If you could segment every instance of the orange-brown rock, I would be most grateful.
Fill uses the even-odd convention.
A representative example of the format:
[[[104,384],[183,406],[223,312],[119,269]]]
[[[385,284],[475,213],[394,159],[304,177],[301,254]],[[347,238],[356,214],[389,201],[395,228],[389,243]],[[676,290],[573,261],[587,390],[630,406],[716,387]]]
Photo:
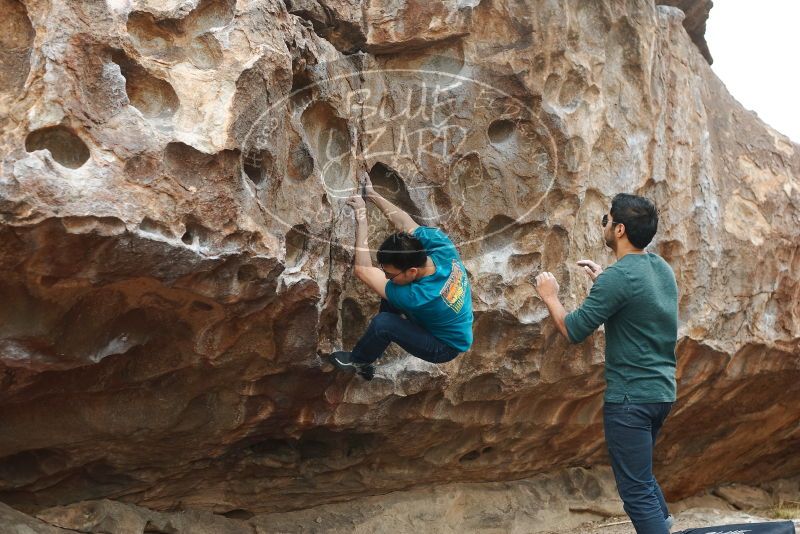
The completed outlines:
[[[658,0],[657,4],[670,6],[680,8],[685,14],[683,25],[689,35],[709,64],[714,62],[705,38],[706,25],[713,2],[710,0]]]
[[[475,483],[454,483],[373,496],[281,513],[253,514],[244,510],[232,510],[223,515],[193,510],[159,512],[112,500],[85,501],[43,510],[30,517],[0,504],[0,526],[23,525],[31,530],[19,530],[25,534],[61,532],[81,532],[127,534],[157,533],[190,534],[357,533],[390,532],[400,534],[415,534],[419,532],[524,532],[578,534],[630,534],[632,527],[624,515],[610,467],[589,469],[572,468],[519,481]],[[798,501],[800,482],[799,478],[777,480],[760,488],[737,485],[726,497],[745,505],[746,513],[739,511],[727,501],[709,494],[692,497],[670,505],[676,528],[682,529],[768,521],[767,517],[794,518],[795,525],[800,525],[800,510],[790,504]],[[713,493],[723,494],[734,487],[714,488]]]
[[[606,463],[601,427],[603,336],[573,347],[558,335],[530,281],[542,268],[556,273],[568,308],[581,303],[590,284],[574,261],[586,257],[608,264],[598,224],[615,192],[649,195],[661,208],[660,230],[651,248],[672,264],[680,287],[679,396],[658,450],[658,476],[671,499],[724,483],[754,483],[800,474],[800,149],[743,108],[729,95],[684,29],[682,11],[646,0],[549,3],[475,0],[414,1],[153,0],[90,2],[2,0],[0,115],[0,501],[29,512],[79,501],[107,498],[163,511],[184,507],[216,512],[269,513],[436,484],[504,481]],[[361,169],[369,169],[378,188],[425,224],[440,225],[457,241],[472,278],[476,316],[474,348],[449,364],[434,367],[395,350],[381,361],[375,381],[365,382],[332,372],[323,354],[353,344],[378,306],[352,274],[353,222],[344,205]],[[373,246],[390,227],[371,212]]]

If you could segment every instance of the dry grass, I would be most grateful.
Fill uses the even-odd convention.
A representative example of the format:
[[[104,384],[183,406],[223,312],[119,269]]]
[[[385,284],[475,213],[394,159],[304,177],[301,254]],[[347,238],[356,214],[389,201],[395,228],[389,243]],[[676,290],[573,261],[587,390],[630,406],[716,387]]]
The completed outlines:
[[[769,515],[769,517],[777,519],[800,519],[800,501],[784,501],[765,512]]]

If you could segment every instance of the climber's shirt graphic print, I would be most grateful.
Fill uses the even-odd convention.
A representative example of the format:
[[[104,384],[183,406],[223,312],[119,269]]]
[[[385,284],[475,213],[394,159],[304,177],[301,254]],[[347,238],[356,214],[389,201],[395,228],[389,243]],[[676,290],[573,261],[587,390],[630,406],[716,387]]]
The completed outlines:
[[[441,291],[441,296],[445,302],[454,312],[458,313],[463,308],[466,293],[464,288],[465,278],[463,271],[455,258],[452,262],[452,271]]]

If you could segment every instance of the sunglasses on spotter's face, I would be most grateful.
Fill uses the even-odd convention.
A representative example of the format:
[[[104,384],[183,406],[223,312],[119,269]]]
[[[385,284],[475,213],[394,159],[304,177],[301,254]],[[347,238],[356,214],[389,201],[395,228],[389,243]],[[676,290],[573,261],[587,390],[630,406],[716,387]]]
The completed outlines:
[[[602,226],[605,227],[608,223],[608,214],[607,214],[602,217]],[[615,224],[620,224],[623,222],[619,221],[612,221],[612,226],[617,225]]]

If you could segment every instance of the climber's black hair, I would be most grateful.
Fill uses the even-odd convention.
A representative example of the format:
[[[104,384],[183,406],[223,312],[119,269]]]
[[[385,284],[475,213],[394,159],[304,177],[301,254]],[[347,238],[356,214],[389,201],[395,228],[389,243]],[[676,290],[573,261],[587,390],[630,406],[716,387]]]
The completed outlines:
[[[427,252],[419,239],[406,232],[398,232],[391,235],[381,244],[377,253],[377,261],[381,266],[391,265],[402,271],[415,267],[419,268],[425,266],[427,259]]]

